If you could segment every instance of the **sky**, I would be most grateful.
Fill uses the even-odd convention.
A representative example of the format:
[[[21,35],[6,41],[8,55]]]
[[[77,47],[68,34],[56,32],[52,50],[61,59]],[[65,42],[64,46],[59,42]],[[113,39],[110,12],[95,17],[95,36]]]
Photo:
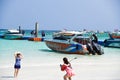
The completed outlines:
[[[119,29],[120,31],[120,1],[118,0],[0,0],[0,28],[11,29],[17,29],[20,25],[22,29],[34,29],[36,21],[37,22],[39,23],[39,29],[42,30],[60,30],[64,29],[71,30],[84,30],[82,29],[91,30],[110,31],[115,29]]]

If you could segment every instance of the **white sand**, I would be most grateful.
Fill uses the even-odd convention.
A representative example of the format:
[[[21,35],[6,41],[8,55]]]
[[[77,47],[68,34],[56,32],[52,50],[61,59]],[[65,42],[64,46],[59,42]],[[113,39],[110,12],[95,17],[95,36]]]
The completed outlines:
[[[34,65],[34,63],[31,63],[31,65],[25,65],[25,63],[21,66],[23,66],[20,71],[20,72],[17,78],[13,78],[13,71],[14,71],[13,67],[0,67],[0,80],[63,80],[63,75],[66,73],[61,71],[60,70],[59,64],[55,63],[54,64],[52,63],[47,63],[43,64],[41,63],[38,65]],[[102,62],[102,61],[97,63],[94,61],[95,62],[87,61],[82,61],[76,60],[72,62],[72,65],[76,75],[71,79],[74,80],[120,80],[120,63],[116,62],[111,63],[106,61],[107,62]]]

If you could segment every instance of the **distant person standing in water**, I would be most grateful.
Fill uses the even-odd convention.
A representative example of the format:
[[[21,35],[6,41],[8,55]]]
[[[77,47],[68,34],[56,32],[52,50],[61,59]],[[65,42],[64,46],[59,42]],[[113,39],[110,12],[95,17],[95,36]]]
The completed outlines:
[[[18,73],[21,67],[21,60],[23,56],[22,55],[20,52],[18,52],[14,54],[15,58],[15,62],[14,67],[15,71],[14,72],[14,77],[16,78],[18,75]]]
[[[63,76],[64,80],[68,80],[66,79],[72,80],[72,78],[71,77],[75,75],[71,66],[71,64],[65,56],[63,59],[63,65],[60,64],[61,70],[62,71],[66,71],[66,74]]]
[[[42,37],[45,37],[45,32],[43,30],[41,34],[42,34]]]

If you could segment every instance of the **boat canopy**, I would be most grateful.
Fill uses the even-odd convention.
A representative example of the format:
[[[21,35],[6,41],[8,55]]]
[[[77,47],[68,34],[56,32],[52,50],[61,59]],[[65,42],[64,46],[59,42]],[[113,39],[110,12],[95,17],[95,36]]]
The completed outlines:
[[[8,30],[9,33],[19,33],[19,31],[17,30]]]

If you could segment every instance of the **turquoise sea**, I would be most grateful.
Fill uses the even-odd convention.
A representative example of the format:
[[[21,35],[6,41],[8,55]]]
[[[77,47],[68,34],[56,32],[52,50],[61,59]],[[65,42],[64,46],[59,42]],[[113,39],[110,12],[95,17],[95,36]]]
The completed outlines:
[[[120,80],[120,48],[113,48],[103,47],[104,51],[104,54],[102,55],[91,55],[93,56],[87,55],[83,55],[67,54],[56,52],[53,51],[48,48],[44,42],[37,42],[25,40],[12,40],[0,39],[0,68],[8,68],[13,67],[14,61],[14,53],[18,51],[22,53],[24,57],[23,61],[23,67],[32,66],[38,66],[42,64],[55,64],[59,65],[62,61],[63,56],[64,57],[68,57],[70,59],[77,57],[77,59],[72,62],[73,66],[75,64],[84,64],[81,66],[85,66],[86,70],[90,68],[86,66],[90,64],[91,63],[93,67],[102,66],[101,68],[101,72],[99,72],[99,74],[104,72],[107,75],[102,75],[100,76],[109,77],[109,75],[112,79],[109,80]],[[52,38],[52,33],[56,31],[52,30],[44,30],[46,35],[45,38],[47,39]],[[25,36],[31,36],[30,32],[32,31],[30,30],[25,30]],[[109,37],[105,35],[101,36],[98,34],[100,40],[104,40],[104,39]],[[41,31],[39,31],[39,37],[41,37]],[[0,31],[1,34],[5,33],[3,32],[5,31]],[[102,71],[105,70],[107,71]],[[1,70],[0,72],[1,74]],[[82,72],[84,72],[83,70]]]

